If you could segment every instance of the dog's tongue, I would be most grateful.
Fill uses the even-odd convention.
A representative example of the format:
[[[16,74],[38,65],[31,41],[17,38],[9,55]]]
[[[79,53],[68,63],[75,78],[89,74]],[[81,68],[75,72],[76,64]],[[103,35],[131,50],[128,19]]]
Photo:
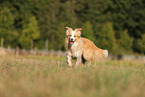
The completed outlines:
[[[70,42],[70,44],[73,44],[73,42]]]

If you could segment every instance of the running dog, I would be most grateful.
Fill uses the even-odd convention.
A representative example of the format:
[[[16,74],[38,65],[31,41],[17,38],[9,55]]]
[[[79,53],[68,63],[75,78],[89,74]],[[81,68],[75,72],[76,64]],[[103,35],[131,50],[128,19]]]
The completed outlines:
[[[68,27],[66,27],[67,29],[66,31],[65,46],[67,52],[66,53],[66,60],[69,66],[71,67],[72,65],[71,59],[74,58],[76,59],[76,62],[75,67],[76,67],[80,64],[85,64],[86,61],[89,61],[90,64],[91,62],[94,61],[106,60],[108,56],[108,50],[104,50],[97,47],[96,47],[94,43],[88,39],[84,38],[81,37],[81,30],[83,29],[79,28],[76,28],[74,31],[72,28]]]

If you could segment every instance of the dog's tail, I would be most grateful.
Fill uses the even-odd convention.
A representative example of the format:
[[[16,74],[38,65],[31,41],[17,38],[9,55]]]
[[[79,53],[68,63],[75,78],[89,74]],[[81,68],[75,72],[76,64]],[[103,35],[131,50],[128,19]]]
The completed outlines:
[[[108,57],[108,50],[103,50],[103,55],[106,60]]]
[[[108,56],[108,50],[96,49],[94,53],[94,61],[100,61],[107,60]]]

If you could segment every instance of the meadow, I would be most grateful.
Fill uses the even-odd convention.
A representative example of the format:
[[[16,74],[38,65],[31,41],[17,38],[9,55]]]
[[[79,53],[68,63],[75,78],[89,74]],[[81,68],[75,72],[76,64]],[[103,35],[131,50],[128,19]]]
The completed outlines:
[[[64,57],[46,56],[38,56],[32,57],[34,56],[26,57],[18,56],[20,57],[12,56],[0,56],[0,97],[145,97],[145,71],[144,60],[132,60],[128,61],[122,60],[109,60],[105,62],[99,63],[94,63],[89,66],[80,66],[76,68],[73,67],[71,68],[66,65]]]

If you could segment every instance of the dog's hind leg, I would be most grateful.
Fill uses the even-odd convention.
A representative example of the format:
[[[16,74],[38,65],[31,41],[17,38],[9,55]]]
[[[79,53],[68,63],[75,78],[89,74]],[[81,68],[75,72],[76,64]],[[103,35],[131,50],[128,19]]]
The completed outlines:
[[[83,56],[82,54],[82,64],[85,65],[86,61],[84,57]]]

